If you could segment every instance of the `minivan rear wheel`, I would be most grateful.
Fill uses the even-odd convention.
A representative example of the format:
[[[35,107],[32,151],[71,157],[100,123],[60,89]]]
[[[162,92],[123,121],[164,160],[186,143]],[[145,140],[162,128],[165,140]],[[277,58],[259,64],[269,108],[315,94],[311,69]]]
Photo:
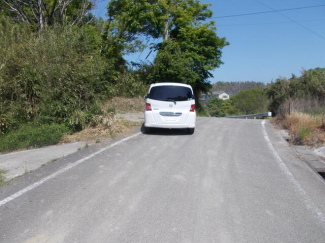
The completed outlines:
[[[194,134],[195,128],[189,128],[188,131],[189,134]]]
[[[149,127],[144,127],[144,130],[145,134],[149,134],[151,130]]]

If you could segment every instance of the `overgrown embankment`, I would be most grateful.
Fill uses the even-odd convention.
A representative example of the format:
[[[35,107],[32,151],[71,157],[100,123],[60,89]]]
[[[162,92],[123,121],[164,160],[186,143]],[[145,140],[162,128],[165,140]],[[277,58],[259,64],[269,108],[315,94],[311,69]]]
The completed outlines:
[[[217,97],[213,97],[206,102],[205,108],[205,112],[211,116],[216,117],[221,117],[237,115],[243,115],[267,112],[268,100],[264,90],[262,89],[246,89],[248,90],[243,90],[234,96],[227,100],[222,100]]]
[[[77,132],[89,127],[99,129],[103,128],[116,131],[112,128],[117,121],[114,117],[114,113],[107,105],[108,100],[116,96],[123,95],[131,97],[143,94],[145,85],[132,79],[129,74],[117,71],[114,58],[108,59],[100,53],[93,37],[100,37],[101,33],[96,26],[88,26],[76,29],[60,26],[45,29],[40,34],[33,31],[30,26],[23,23],[15,23],[5,18],[0,18],[0,74],[0,152],[10,151],[23,148],[38,147],[55,144],[65,135]]]
[[[270,99],[270,107],[272,111],[276,113],[275,122],[290,132],[290,143],[299,145],[303,144],[311,146],[322,146],[325,142],[325,69],[319,68],[310,70],[302,72],[304,73],[299,77],[293,76],[289,79],[282,78],[278,79],[267,88],[267,93]]]
[[[108,137],[115,138],[116,135],[122,133],[129,133],[132,127],[136,126],[140,126],[141,124],[137,122],[133,122],[125,119],[122,119],[116,116],[117,114],[126,113],[134,113],[143,112],[145,105],[143,98],[138,97],[136,98],[114,97],[103,104],[101,108],[103,113],[94,117],[95,123],[97,125],[88,125],[81,130],[72,134],[67,134],[63,136],[62,141],[64,142],[87,141],[92,140],[97,142]]]
[[[305,113],[299,112],[292,112],[291,114],[287,114],[285,117],[279,116],[276,117],[275,120],[276,123],[281,125],[283,128],[288,130],[290,134],[290,143],[297,145],[303,145],[316,146],[321,145],[325,143],[325,114],[319,115],[313,115]]]

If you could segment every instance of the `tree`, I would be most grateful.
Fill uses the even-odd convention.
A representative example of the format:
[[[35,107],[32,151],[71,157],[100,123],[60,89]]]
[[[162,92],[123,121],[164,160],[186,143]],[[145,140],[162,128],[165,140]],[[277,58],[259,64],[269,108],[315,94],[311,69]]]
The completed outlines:
[[[209,80],[209,78],[213,77],[211,71],[218,67],[222,64],[221,59],[221,48],[227,44],[224,38],[217,37],[215,30],[214,23],[209,23],[196,26],[188,25],[181,28],[176,33],[176,30],[171,32],[171,39],[163,42],[158,49],[158,53],[154,62],[155,70],[154,80],[161,81],[176,81],[190,84],[194,88],[197,98],[200,92],[206,92],[210,90],[211,86]]]
[[[158,52],[153,64],[153,72],[151,82],[167,82],[174,81],[187,83],[193,86],[197,98],[200,92],[207,92],[211,87],[208,79],[214,76],[210,72],[222,64],[221,59],[221,49],[229,43],[223,38],[219,38],[216,33],[215,23],[213,21],[207,22],[206,19],[212,16],[212,11],[208,9],[209,4],[201,4],[199,0],[154,0],[150,1],[140,0],[111,0],[108,6],[109,23],[111,27],[111,33],[115,34],[115,39],[123,40],[129,43],[134,43],[138,36],[144,36],[148,39],[153,38],[162,41],[152,47]]]
[[[238,113],[238,111],[233,105],[233,104],[232,100],[224,100],[220,99],[217,97],[212,97],[207,103],[208,110],[210,115],[216,117],[224,117],[230,115],[234,115]]]
[[[289,82],[287,79],[283,78],[278,78],[275,83],[270,83],[272,84],[268,86],[266,90],[266,94],[267,96],[270,100],[269,108],[271,112],[276,113],[277,113],[280,106],[282,102],[284,102],[289,96]]]
[[[263,90],[255,89],[249,89],[251,90],[246,90],[242,91],[237,95],[232,97],[231,99],[233,103],[234,106],[241,112],[245,114],[252,114],[257,113],[264,112],[267,110],[268,102],[267,96],[265,94]]]
[[[294,73],[290,79],[282,78],[277,79],[275,83],[271,83],[266,89],[266,93],[270,101],[269,109],[273,112],[278,113],[280,107],[286,104],[291,105],[292,101],[296,101],[296,103],[301,103],[302,108],[304,105],[308,106],[307,103],[322,104],[325,99],[325,68],[314,68],[316,69],[305,70],[299,78]]]
[[[259,89],[263,90],[266,88],[266,84],[265,84],[261,82],[248,81],[242,82],[238,81],[228,82],[224,82],[220,81],[213,84],[212,92],[213,91],[224,91],[232,96],[238,94],[240,91],[250,89]]]
[[[85,16],[90,14],[89,10],[90,11],[94,4],[92,1],[88,0],[27,0],[23,1],[17,0],[3,0],[3,2],[0,6],[5,14],[10,17],[17,22],[26,22],[32,25],[36,25],[39,31],[43,29],[45,25],[53,25],[56,23],[61,23],[66,22],[72,25],[76,25],[80,24]]]

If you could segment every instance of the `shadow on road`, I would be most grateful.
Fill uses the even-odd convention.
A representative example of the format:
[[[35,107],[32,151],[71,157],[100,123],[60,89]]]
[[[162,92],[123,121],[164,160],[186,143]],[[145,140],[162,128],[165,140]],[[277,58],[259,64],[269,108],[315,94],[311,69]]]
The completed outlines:
[[[181,136],[186,135],[190,136],[192,135],[188,133],[188,129],[168,129],[156,128],[152,128],[150,129],[150,133],[145,133],[144,125],[142,125],[141,130],[142,134],[149,135],[154,135],[169,136],[173,136],[177,135]]]

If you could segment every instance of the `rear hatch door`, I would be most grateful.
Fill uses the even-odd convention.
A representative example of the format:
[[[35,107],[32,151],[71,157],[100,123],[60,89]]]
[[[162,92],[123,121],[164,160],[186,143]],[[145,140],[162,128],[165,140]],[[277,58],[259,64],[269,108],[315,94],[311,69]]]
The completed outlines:
[[[151,88],[149,95],[150,102],[154,118],[157,124],[185,124],[189,114],[191,107],[191,105],[195,103],[192,90],[189,87],[172,85],[156,86]]]

